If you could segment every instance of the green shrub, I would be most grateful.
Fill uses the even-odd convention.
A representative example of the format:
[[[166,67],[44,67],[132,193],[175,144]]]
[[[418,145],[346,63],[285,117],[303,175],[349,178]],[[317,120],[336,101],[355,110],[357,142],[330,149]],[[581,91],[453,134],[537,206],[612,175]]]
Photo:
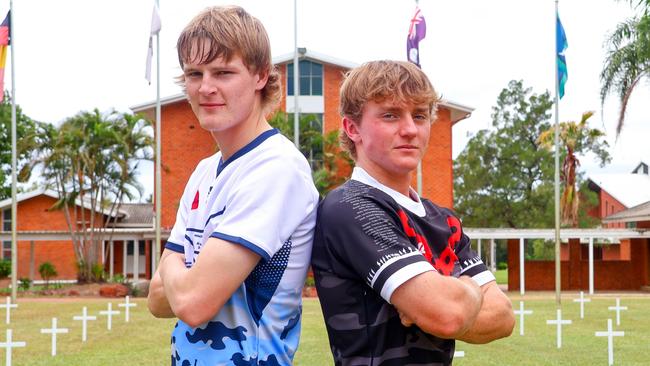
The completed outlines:
[[[11,262],[10,260],[2,259],[4,260],[0,260],[0,279],[8,278],[11,273]]]
[[[26,291],[30,289],[32,284],[32,280],[29,278],[24,277],[19,279],[18,288],[21,290]]]
[[[126,283],[126,279],[123,274],[119,273],[117,274],[115,274],[110,280],[110,282],[115,283],[124,284]]]
[[[508,268],[507,262],[498,262],[497,265],[497,269],[500,270],[504,270]]]
[[[50,279],[57,276],[58,274],[55,267],[52,263],[48,262],[44,262],[39,266],[38,270],[40,275],[42,279],[45,280],[45,288],[49,288],[49,283]]]
[[[91,272],[92,271],[93,280],[96,282],[104,282],[105,278],[104,266],[99,263],[97,263],[92,266]]]

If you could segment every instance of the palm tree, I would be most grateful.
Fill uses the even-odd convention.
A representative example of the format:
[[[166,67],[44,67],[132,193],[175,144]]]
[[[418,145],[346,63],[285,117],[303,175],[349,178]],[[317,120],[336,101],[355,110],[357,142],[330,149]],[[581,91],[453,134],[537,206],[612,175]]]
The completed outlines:
[[[37,165],[43,165],[43,178],[57,190],[60,198],[52,208],[63,210],[72,239],[79,267],[78,280],[82,282],[101,279],[102,270],[97,262],[100,246],[105,237],[101,229],[110,226],[110,218],[115,217],[121,203],[126,199],[133,199],[135,191],[141,194],[143,189],[137,181],[135,172],[139,161],[145,159],[151,159],[153,141],[149,122],[139,116],[134,116],[113,111],[102,113],[96,109],[91,112],[82,112],[64,121],[58,128],[48,124],[42,124],[40,133],[26,140],[38,149],[28,170]]]
[[[560,142],[566,151],[563,152],[564,158],[561,170],[561,180],[564,186],[560,202],[562,224],[574,227],[578,227],[578,211],[580,204],[580,198],[576,188],[577,178],[576,174],[577,168],[580,164],[577,154],[587,151],[593,152],[601,162],[601,167],[611,159],[606,149],[608,145],[604,138],[605,134],[601,131],[597,129],[592,129],[588,127],[588,119],[594,114],[593,110],[583,113],[581,120],[577,123],[573,121],[559,123],[560,134],[559,136]],[[554,146],[554,138],[555,128],[551,127],[539,136],[539,140],[542,145],[549,149]]]
[[[620,108],[616,132],[619,136],[624,123],[625,115],[630,96],[641,80],[650,76],[650,0],[630,0],[632,3],[636,1],[640,5],[644,5],[645,9],[641,17],[634,17],[618,25],[616,29],[608,38],[608,50],[604,66],[600,76],[601,82],[601,109],[608,94],[615,93],[619,96]]]

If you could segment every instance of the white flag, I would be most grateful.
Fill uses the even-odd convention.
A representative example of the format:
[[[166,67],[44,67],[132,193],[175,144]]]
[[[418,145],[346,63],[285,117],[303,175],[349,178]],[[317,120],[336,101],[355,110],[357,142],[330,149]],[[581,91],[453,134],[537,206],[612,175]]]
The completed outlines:
[[[149,41],[148,51],[147,56],[145,79],[151,84],[151,68],[153,53],[153,36],[158,34],[161,29],[161,20],[159,14],[158,7],[156,3],[154,3]]]

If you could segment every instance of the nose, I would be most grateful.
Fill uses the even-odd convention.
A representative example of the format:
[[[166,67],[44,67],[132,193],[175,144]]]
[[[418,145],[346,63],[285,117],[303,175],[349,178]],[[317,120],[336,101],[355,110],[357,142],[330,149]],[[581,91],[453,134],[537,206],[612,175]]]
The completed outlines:
[[[201,83],[199,89],[199,93],[206,95],[216,92],[217,88],[216,84],[211,76],[207,73],[205,73],[201,79]]]
[[[417,133],[417,127],[415,122],[413,118],[410,114],[406,114],[402,121],[400,125],[400,134],[405,137],[412,137],[416,135]]]

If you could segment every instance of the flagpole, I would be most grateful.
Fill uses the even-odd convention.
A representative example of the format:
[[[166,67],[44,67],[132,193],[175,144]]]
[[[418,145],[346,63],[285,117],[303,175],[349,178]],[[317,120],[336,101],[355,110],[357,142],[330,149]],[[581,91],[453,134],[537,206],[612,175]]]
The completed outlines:
[[[16,146],[17,142],[16,115],[16,101],[15,78],[15,56],[15,43],[14,32],[15,24],[14,19],[13,0],[10,0],[10,5],[9,38],[11,46],[11,61],[12,95],[11,99],[12,105],[11,134],[12,134],[11,147],[11,158],[12,180],[11,191],[12,203],[11,207],[12,213],[11,226],[12,236],[11,259],[12,263],[11,272],[11,296],[12,302],[16,302],[17,292],[17,267],[18,265],[17,256],[17,176],[16,172],[17,166],[17,150]]]
[[[155,130],[156,142],[155,140],[156,148],[155,187],[155,232],[154,255],[154,268],[152,269],[152,273],[155,271],[159,263],[161,243],[161,179],[161,111],[160,88],[160,30],[156,34],[156,113]],[[156,0],[156,5],[159,10],[159,0]]]
[[[294,143],[297,148],[300,149],[299,136],[299,100],[298,100],[300,92],[299,89],[299,58],[298,53],[297,34],[298,30],[297,23],[297,0],[294,0],[294,59],[293,64],[294,92]]]
[[[561,305],[561,283],[560,238],[560,195],[559,182],[560,178],[559,167],[559,102],[558,57],[557,53],[558,43],[557,34],[558,0],[555,0],[555,22],[554,27],[556,31],[554,58],[556,63],[555,68],[555,134],[554,138],[555,152],[555,166],[554,189],[555,195],[554,199],[555,207],[555,278],[556,304],[559,308]]]

